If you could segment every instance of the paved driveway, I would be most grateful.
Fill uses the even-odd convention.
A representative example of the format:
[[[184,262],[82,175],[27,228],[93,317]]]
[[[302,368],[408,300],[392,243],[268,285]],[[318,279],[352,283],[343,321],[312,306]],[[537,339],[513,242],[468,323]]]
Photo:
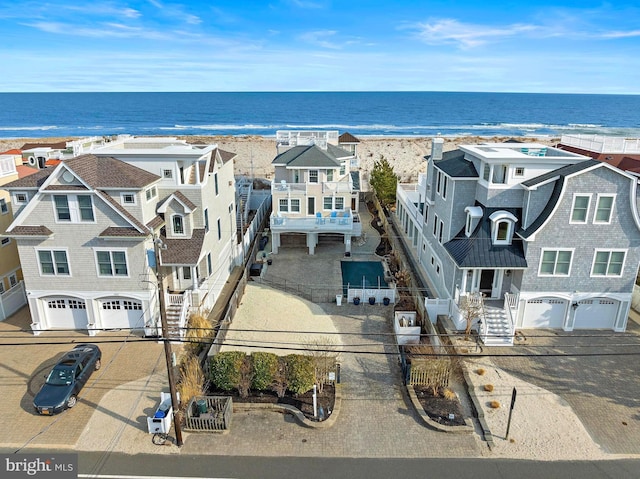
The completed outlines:
[[[556,393],[569,403],[592,437],[606,452],[614,454],[640,454],[640,327],[637,322],[630,320],[627,333],[614,333],[610,331],[576,331],[568,333],[548,330],[523,331],[527,337],[527,345],[499,349],[504,353],[521,353],[519,357],[493,358],[495,365],[519,378]],[[568,357],[544,356],[544,354],[566,353],[574,355]]]
[[[27,446],[38,447],[74,447],[87,423],[96,409],[101,410],[104,406],[99,405],[104,394],[121,385],[150,375],[154,369],[165,367],[162,346],[153,342],[122,342],[124,332],[101,333],[93,338],[81,333],[48,331],[35,338],[29,331],[30,320],[28,307],[25,307],[0,325],[0,382],[2,386],[2,399],[0,403],[0,414],[2,418],[3,434],[2,447],[19,449]],[[80,394],[78,404],[73,408],[53,417],[37,415],[33,410],[32,401],[44,381],[44,377],[64,352],[72,348],[71,341],[76,343],[87,342],[99,343],[103,354],[101,369],[93,374]],[[123,419],[114,413],[113,420]],[[111,343],[103,342],[115,340]]]

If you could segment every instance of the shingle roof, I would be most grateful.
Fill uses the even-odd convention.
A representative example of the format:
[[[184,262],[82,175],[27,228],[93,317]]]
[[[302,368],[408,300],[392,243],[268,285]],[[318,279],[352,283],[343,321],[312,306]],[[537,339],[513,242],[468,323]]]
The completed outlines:
[[[327,152],[335,158],[337,159],[342,158],[351,157],[355,156],[350,152],[340,147],[331,144],[327,144]]]
[[[194,229],[190,239],[168,239],[165,237],[161,237],[162,242],[167,246],[167,250],[161,250],[161,265],[197,265],[201,255],[205,234],[205,229]]]
[[[344,132],[346,133],[341,134],[338,139],[339,143],[360,143],[360,140],[348,132]]]
[[[12,236],[49,236],[53,234],[53,232],[45,226],[32,226],[18,225],[13,228],[10,232],[7,232],[7,235]]]
[[[464,228],[451,240],[443,245],[460,268],[526,268],[527,264],[521,239],[514,236],[511,245],[497,246],[492,243],[491,234],[491,221],[488,216],[497,211],[508,211],[517,217],[521,216],[519,209],[509,208],[483,208],[484,214],[475,230],[470,237],[466,237]]]
[[[147,230],[145,226],[123,207],[106,192],[100,190],[96,190],[96,192],[100,198],[109,203],[112,207],[118,211],[128,220],[136,227],[141,231],[146,232]]]
[[[148,233],[140,232],[134,228],[130,227],[118,227],[112,226],[107,228],[98,235],[101,237],[146,237]]]
[[[53,171],[51,168],[46,170],[41,170],[23,177],[21,177],[17,180],[8,183],[2,186],[3,189],[16,188],[37,189],[43,184]]]
[[[165,220],[160,216],[156,215],[153,219],[148,222],[147,221],[146,227],[151,229],[154,230],[156,229],[163,224],[164,224]]]
[[[527,239],[535,233],[546,221],[553,211],[559,200],[564,185],[565,177],[561,175],[555,183],[554,188],[546,205],[538,216],[526,229],[520,228],[518,229],[517,234],[523,238]]]
[[[528,180],[521,183],[527,187],[532,187],[552,179],[557,176],[564,177],[581,171],[589,168],[595,165],[601,164],[601,162],[594,160],[586,160],[574,164],[565,166]]]
[[[64,164],[90,186],[94,188],[142,188],[160,179],[159,176],[137,167],[131,165],[112,157],[99,157],[92,154],[86,154],[66,160]]]
[[[468,178],[478,178],[478,173],[473,163],[464,159],[464,153],[460,150],[454,150],[456,151],[443,153],[443,159],[434,162],[434,166],[438,168],[451,177]]]
[[[315,145],[309,146],[295,146],[277,156],[272,162],[272,164],[300,167],[316,167],[320,168],[325,167],[334,168],[340,165],[339,161],[327,151],[324,150]]]
[[[66,149],[66,140],[61,142],[49,143],[27,143],[23,144],[19,149],[23,151],[28,150],[35,148],[50,148],[56,150],[61,150]]]

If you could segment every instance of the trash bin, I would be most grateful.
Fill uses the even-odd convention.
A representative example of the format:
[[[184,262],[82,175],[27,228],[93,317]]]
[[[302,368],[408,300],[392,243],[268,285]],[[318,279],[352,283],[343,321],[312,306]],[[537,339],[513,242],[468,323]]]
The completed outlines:
[[[342,295],[338,294],[340,295],[336,295],[336,300],[337,306],[341,306],[342,302]]]
[[[200,400],[198,400],[197,403],[198,412],[201,414],[207,413],[207,405],[206,400],[202,399]]]

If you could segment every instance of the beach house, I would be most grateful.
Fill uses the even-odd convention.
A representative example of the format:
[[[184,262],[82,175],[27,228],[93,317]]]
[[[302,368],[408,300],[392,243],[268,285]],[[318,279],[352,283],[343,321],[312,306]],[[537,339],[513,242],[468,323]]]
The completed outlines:
[[[214,304],[233,267],[237,256],[235,194],[232,154],[220,150],[214,145],[191,145],[174,138],[139,138],[123,136],[78,156],[61,162],[58,166],[12,182],[6,186],[13,200],[24,199],[6,233],[18,246],[31,313],[34,333],[50,329],[88,330],[91,335],[103,329],[119,328],[157,333],[159,315],[158,293],[165,295],[169,322],[176,328],[184,327],[188,311],[195,308],[208,309]],[[159,289],[156,276],[156,253],[165,281]]]
[[[277,131],[277,155],[273,161],[274,176],[271,188],[273,209],[270,221],[272,237],[272,253],[277,254],[279,248],[289,245],[306,246],[310,254],[314,254],[316,246],[322,241],[334,241],[338,239],[344,243],[345,253],[350,255],[352,237],[361,235],[362,229],[358,213],[360,185],[359,171],[351,169],[351,163],[355,156],[355,151],[346,151],[338,146],[338,131]]]
[[[637,204],[637,177],[605,163],[574,153],[540,144],[511,142],[464,145],[453,151],[443,152],[443,139],[434,138],[432,154],[427,159],[427,171],[415,184],[398,184],[396,214],[404,236],[429,284],[434,298],[427,300],[427,309],[433,321],[439,315],[449,316],[457,328],[465,329],[462,308],[466,301],[481,303],[478,328],[486,344],[511,344],[517,329],[548,328],[565,330],[594,329],[625,330],[640,257],[640,221]]]

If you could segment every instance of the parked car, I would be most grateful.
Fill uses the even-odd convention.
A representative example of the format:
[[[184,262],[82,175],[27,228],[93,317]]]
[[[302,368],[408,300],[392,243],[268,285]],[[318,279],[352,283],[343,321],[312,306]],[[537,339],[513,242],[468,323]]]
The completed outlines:
[[[50,415],[58,413],[68,408],[74,407],[77,402],[77,396],[94,370],[101,369],[101,352],[98,346],[94,344],[80,344],[63,356],[46,377],[45,383],[35,397],[33,403],[36,412],[43,415]]]

